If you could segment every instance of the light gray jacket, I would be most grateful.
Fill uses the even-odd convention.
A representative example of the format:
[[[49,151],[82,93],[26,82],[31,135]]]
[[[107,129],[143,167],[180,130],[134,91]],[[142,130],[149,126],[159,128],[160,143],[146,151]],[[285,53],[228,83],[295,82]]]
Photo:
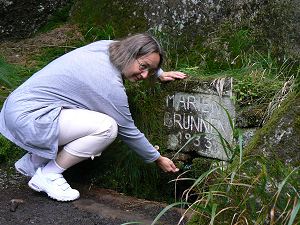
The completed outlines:
[[[36,73],[15,90],[6,100],[1,111],[0,118],[0,132],[7,138],[22,148],[43,157],[53,159],[56,157],[58,146],[58,116],[62,108],[80,108],[104,113],[115,119],[118,125],[118,136],[142,157],[145,162],[154,162],[160,155],[157,151],[137,128],[134,123],[129,109],[128,98],[126,94],[121,74],[111,63],[109,59],[108,47],[111,41],[98,41],[70,52],[58,58]]]

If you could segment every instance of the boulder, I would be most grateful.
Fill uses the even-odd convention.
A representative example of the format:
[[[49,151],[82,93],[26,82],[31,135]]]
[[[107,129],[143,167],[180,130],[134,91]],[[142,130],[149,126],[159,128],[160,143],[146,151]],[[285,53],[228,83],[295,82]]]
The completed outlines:
[[[38,27],[39,28],[47,22],[50,16],[60,8],[66,5],[71,0],[43,0],[39,1],[27,0],[0,0],[0,41],[7,40],[24,38],[28,37],[37,31]]]

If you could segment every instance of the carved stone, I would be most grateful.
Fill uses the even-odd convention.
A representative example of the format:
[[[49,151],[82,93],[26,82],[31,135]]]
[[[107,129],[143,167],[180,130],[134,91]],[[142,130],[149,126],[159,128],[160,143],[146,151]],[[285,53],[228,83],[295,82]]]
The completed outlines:
[[[231,144],[233,139],[232,130],[229,120],[234,120],[235,114],[235,110],[233,102],[231,98],[232,92],[232,88],[231,79],[227,78],[220,79],[222,80],[207,82],[203,82],[203,86],[195,86],[189,90],[185,91],[180,91],[166,95],[165,104],[164,125],[168,131],[168,141],[167,145],[169,149],[173,151],[194,152],[202,156],[224,160],[228,160],[231,156],[230,149],[224,149],[221,140],[222,138]]]

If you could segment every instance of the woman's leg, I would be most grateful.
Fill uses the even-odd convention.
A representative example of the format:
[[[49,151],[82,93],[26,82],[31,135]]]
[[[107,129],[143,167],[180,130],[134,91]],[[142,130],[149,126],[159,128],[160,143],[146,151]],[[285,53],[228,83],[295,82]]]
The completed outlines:
[[[62,146],[62,150],[58,154],[56,160],[52,160],[40,171],[38,170],[36,174],[29,183],[29,186],[35,190],[47,192],[50,197],[62,201],[66,201],[73,200],[79,197],[79,192],[71,188],[63,178],[61,174],[63,171],[80,162],[88,158],[100,155],[107,146],[114,141],[117,135],[117,124],[112,118],[104,114],[92,111],[80,109],[63,109],[60,114],[59,119],[59,145]],[[46,183],[42,181],[39,188],[39,180],[41,180],[43,176],[53,175],[54,174],[58,174],[60,179],[59,183],[63,185],[67,190],[58,195],[57,187],[48,187],[49,179]],[[55,176],[50,178],[54,183],[56,176]],[[68,191],[70,192],[70,195],[66,196]]]
[[[63,148],[58,154],[56,161],[58,165],[65,169],[67,169],[72,166],[85,159],[90,158],[101,155],[102,151],[110,144],[114,141],[117,135],[118,129],[115,120],[108,116],[104,114],[92,111],[80,109],[66,109],[61,112],[59,119],[59,146],[63,146]]]

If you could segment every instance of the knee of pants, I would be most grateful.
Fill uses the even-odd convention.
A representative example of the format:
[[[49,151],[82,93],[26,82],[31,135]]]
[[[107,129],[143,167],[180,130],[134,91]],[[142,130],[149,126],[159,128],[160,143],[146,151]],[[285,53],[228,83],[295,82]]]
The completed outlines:
[[[96,156],[100,156],[102,152],[106,149],[106,147],[110,144],[116,139],[118,132],[118,125],[114,119],[106,115],[102,115],[101,120],[94,120],[93,127],[94,125],[94,130],[90,134],[78,139],[71,142],[64,146],[64,149],[71,154],[80,157],[89,158],[89,157],[93,158]]]
[[[112,118],[108,116],[107,116],[106,120],[105,118],[106,123],[101,125],[101,133],[102,133],[104,129],[106,132],[106,138],[111,140],[112,143],[116,138],[118,133],[118,126],[115,120]],[[100,135],[100,131],[98,134]],[[106,127],[103,127],[104,126]]]
[[[108,133],[111,139],[115,140],[118,134],[118,127],[117,123],[114,119],[110,117],[111,126],[110,127],[108,130]]]
[[[106,122],[107,129],[106,130],[106,141],[103,141],[100,149],[95,149],[94,152],[91,152],[91,157],[93,160],[94,156],[100,156],[104,149],[116,139],[118,132],[118,126],[116,122],[113,118],[109,117],[107,117]],[[101,129],[102,131],[103,129],[103,125]]]

